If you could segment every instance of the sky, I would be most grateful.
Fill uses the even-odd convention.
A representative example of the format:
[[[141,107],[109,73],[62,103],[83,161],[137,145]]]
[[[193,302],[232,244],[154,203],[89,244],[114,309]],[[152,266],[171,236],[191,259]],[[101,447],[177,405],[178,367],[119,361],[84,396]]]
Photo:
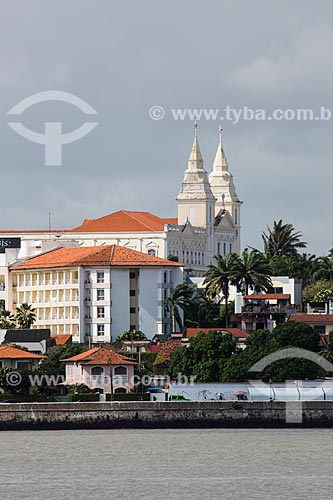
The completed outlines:
[[[48,213],[51,212],[52,227],[60,229],[78,226],[84,218],[95,218],[119,210],[149,211],[163,217],[175,217],[177,213],[176,201],[193,140],[193,119],[174,120],[172,109],[260,109],[270,114],[274,109],[313,109],[316,113],[322,106],[332,111],[333,4],[330,0],[280,0],[210,0],[206,2],[195,0],[117,0],[58,0],[54,2],[42,0],[12,0],[2,4],[0,20],[0,79],[1,229],[43,229],[48,227]],[[327,253],[333,242],[331,231],[333,174],[332,120],[239,120],[237,124],[225,119],[222,124],[224,147],[239,197],[242,201],[242,246],[262,247],[261,232],[276,219],[292,223],[308,243],[308,251],[317,255]],[[81,140],[63,146],[62,166],[45,166],[44,146],[27,140],[14,132],[8,125],[8,111],[26,97],[49,90],[68,92],[83,99],[96,110],[97,127]],[[62,122],[63,132],[70,132],[91,119],[69,103],[45,102],[31,107],[16,119],[35,132],[44,133],[44,122]],[[220,121],[200,117],[198,125],[198,136],[206,170],[211,171],[217,146]],[[149,110],[155,106],[163,106],[165,117],[159,120],[150,119]]]

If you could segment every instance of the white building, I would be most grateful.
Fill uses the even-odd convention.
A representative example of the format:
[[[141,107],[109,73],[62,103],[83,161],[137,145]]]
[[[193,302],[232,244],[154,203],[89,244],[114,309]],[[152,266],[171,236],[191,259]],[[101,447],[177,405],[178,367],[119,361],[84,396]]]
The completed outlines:
[[[20,231],[0,231],[0,238],[3,243],[7,255],[2,263],[0,260],[0,287],[6,283],[6,266],[15,260],[33,256],[50,249],[50,245],[60,246],[85,246],[118,245],[163,258],[173,255],[188,268],[189,273],[194,276],[202,276],[216,254],[226,255],[231,252],[240,253],[241,203],[236,193],[233,181],[222,146],[221,134],[212,171],[209,176],[204,167],[196,133],[181,188],[177,198],[178,216],[174,218],[161,218],[148,212],[119,211],[97,219],[86,219],[80,226],[70,230]],[[16,247],[9,250],[8,242],[16,241]]]
[[[164,303],[172,288],[183,282],[183,270],[180,264],[114,245],[97,247],[60,248],[25,260],[10,267],[7,294],[8,308],[12,310],[21,303],[29,303],[36,309],[37,320],[33,328],[49,328],[52,334],[73,334],[73,342],[84,342],[89,336],[94,343],[108,342],[127,330],[142,330],[150,340],[155,334],[171,333],[171,320],[164,308]]]

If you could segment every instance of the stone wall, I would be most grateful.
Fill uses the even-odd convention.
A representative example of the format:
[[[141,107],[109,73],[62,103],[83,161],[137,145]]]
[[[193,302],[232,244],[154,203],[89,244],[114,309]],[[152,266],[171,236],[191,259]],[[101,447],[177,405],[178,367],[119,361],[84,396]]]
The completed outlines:
[[[223,428],[288,427],[333,427],[333,402],[267,402],[225,402],[123,402],[101,403],[40,403],[0,404],[0,430],[94,428],[191,428],[218,427]]]

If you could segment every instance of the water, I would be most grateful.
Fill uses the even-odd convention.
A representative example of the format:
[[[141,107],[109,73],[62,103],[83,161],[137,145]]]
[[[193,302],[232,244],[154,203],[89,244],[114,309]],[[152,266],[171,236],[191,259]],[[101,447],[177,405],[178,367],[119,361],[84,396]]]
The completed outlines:
[[[333,430],[190,430],[101,430],[0,432],[0,500],[7,500],[209,500],[305,500],[327,500],[333,496],[331,482]]]

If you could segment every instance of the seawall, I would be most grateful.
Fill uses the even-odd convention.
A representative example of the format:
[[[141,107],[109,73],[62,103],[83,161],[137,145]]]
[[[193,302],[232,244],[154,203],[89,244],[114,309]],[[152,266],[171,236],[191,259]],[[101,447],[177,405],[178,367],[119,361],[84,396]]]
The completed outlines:
[[[135,428],[266,428],[305,427],[333,427],[333,402],[273,402],[222,402],[133,402],[91,403],[40,403],[0,404],[0,430],[31,430],[97,428],[106,429]]]

